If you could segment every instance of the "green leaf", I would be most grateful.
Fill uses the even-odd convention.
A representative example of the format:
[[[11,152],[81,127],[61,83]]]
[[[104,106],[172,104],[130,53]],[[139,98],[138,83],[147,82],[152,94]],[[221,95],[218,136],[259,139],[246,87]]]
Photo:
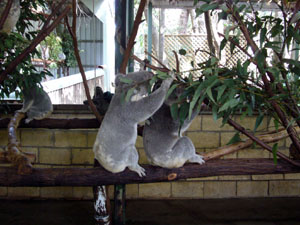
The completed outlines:
[[[220,47],[220,51],[222,51],[226,45],[228,40],[225,38],[221,41]]]
[[[266,37],[267,30],[265,27],[261,29],[260,34],[260,46],[261,48],[264,42]]]
[[[180,55],[186,55],[187,51],[184,49],[180,49],[179,52]]]
[[[217,88],[218,92],[217,101],[219,101],[227,87],[226,85],[223,85]]]
[[[278,143],[275,143],[272,148],[273,158],[274,164],[277,165],[277,157]]]
[[[179,84],[173,84],[169,90],[168,91],[165,98],[166,99],[170,98],[169,97],[176,88],[178,85]]]
[[[157,71],[157,77],[164,80],[165,79],[170,78],[170,75],[169,77],[168,73],[160,71]]]
[[[212,93],[211,88],[207,88],[206,91],[206,93],[211,100],[216,104],[216,103],[212,95]]]
[[[135,87],[131,88],[127,91],[125,99],[126,102],[130,102],[129,101],[134,92],[135,88],[133,88]]]
[[[172,118],[174,119],[172,120],[177,120],[178,118],[178,105],[179,104],[175,103],[171,105],[170,109]]]
[[[119,79],[122,83],[131,84],[133,83],[133,80],[130,79],[125,77],[120,76]]]
[[[212,110],[213,117],[214,121],[217,121],[218,117],[217,109],[218,109],[217,105],[213,105]]]
[[[203,4],[200,8],[201,11],[206,12],[206,11],[213,10],[217,8],[219,4],[218,3],[215,3],[211,4]]]
[[[240,142],[243,140],[240,138],[240,136],[239,132],[236,132],[235,134],[226,145],[229,145]]]
[[[190,101],[189,112],[189,119],[191,119],[191,117],[193,109],[197,102],[199,97],[200,97],[201,92],[203,88],[203,86],[201,83],[197,88],[195,92],[191,102]]]
[[[181,126],[182,125],[186,119],[189,111],[189,104],[186,102],[184,102],[180,107],[179,112],[179,117]]]
[[[238,106],[239,101],[236,99],[232,99],[228,101],[224,104],[222,106],[219,110],[218,112],[221,112],[227,110],[229,108],[234,108],[237,104]]]
[[[261,113],[257,116],[254,128],[254,132],[256,132],[257,128],[259,127],[263,120],[264,116],[264,115],[265,114]]]

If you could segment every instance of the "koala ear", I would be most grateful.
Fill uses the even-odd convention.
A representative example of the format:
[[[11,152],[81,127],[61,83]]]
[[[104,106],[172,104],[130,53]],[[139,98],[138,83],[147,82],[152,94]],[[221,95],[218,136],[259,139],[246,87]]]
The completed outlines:
[[[117,74],[115,77],[115,87],[118,87],[120,84],[121,83],[120,78],[126,76],[123,74]]]

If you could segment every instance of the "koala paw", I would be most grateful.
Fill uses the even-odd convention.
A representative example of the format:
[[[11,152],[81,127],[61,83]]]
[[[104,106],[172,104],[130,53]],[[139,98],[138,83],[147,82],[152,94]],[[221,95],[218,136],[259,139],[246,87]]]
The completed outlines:
[[[26,125],[27,124],[33,120],[32,118],[28,118],[26,119],[25,120]]]
[[[132,167],[128,167],[129,169],[137,173],[138,173],[139,176],[142,177],[146,175],[145,170],[145,169],[137,164],[136,166]]]
[[[200,165],[205,163],[204,158],[203,160],[203,156],[199,155],[196,155],[190,159],[189,158],[189,162],[193,163],[197,163],[200,164]]]

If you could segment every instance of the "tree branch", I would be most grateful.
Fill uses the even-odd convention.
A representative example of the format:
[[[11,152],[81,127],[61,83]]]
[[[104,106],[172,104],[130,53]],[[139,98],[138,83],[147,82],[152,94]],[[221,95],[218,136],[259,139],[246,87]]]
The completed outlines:
[[[17,128],[19,124],[20,120],[21,120],[25,117],[24,113],[17,112],[11,120],[8,126],[8,149],[7,154],[5,154],[7,160],[13,164],[15,166],[17,166],[18,170],[18,174],[30,174],[32,171],[32,163],[33,163],[35,159],[35,155],[31,154],[24,154],[20,151],[20,147],[19,144],[17,140]]]
[[[146,63],[145,66],[153,70],[158,71],[156,70],[160,71],[165,72],[170,72],[170,70],[166,68],[162,68],[154,66],[150,64]],[[145,62],[136,56],[134,55],[130,56],[135,60],[139,62],[140,63],[145,63]]]
[[[234,128],[242,133],[248,137],[262,147],[272,153],[274,153],[273,152],[272,148],[261,140],[250,133],[243,127],[241,126],[237,123],[231,119],[228,119],[228,124],[234,127]],[[279,152],[277,152],[277,155],[286,161],[295,166],[300,167],[300,163],[292,160],[288,158],[288,157],[283,154]]]
[[[130,57],[130,53],[135,43],[135,41],[134,43],[138,30],[139,26],[142,21],[142,17],[147,1],[148,0],[141,0],[139,6],[136,17],[134,23],[132,31],[125,50],[122,62],[120,68],[120,73],[126,74],[126,68]]]
[[[213,159],[219,158],[225,155],[233,153],[239,150],[241,150],[250,147],[254,142],[253,140],[249,139],[231,145],[225,146],[224,146],[216,150],[206,153],[202,154],[203,157],[204,155],[204,160],[207,161]],[[276,142],[289,136],[285,129],[279,132],[273,131],[269,132],[266,134],[262,134],[256,137],[260,140],[265,143],[269,143]],[[300,132],[300,128],[295,128],[298,133]]]
[[[119,173],[112,173],[100,168],[34,168],[32,174],[28,175],[18,175],[15,168],[0,167],[0,186],[37,186],[41,187],[46,186],[93,186],[119,184],[141,183],[165,182],[191,178],[196,178],[223,175],[243,175],[266,174],[299,173],[300,169],[282,160],[278,160],[278,165],[274,164],[273,160],[267,159],[228,159],[224,160],[212,160],[202,165],[196,164],[187,164],[180,168],[166,169],[149,165],[142,165],[146,172],[146,177],[140,177],[134,172],[127,169],[123,172]]]
[[[99,113],[91,98],[88,85],[87,86],[87,81],[85,73],[81,60],[78,48],[78,43],[76,35],[76,7],[75,9],[73,8],[73,20],[72,29],[68,21],[68,19],[66,16],[65,20],[68,30],[73,40],[74,52],[78,65],[82,78],[85,91],[88,102],[89,105],[93,113],[96,117],[100,124],[103,118]],[[74,8],[74,1],[76,6],[76,1],[77,0],[73,0],[73,6]],[[75,20],[74,18],[75,16]],[[75,30],[74,28],[75,26]]]
[[[5,8],[1,16],[0,21],[0,30],[2,30],[4,24],[7,18],[12,5],[13,0],[8,0]]]
[[[7,78],[8,74],[12,72],[21,61],[30,53],[35,49],[37,45],[47,37],[56,27],[63,18],[67,15],[71,8],[70,6],[67,6],[62,12],[53,22],[50,26],[46,28],[41,30],[37,36],[27,48],[11,62],[8,66],[4,71],[0,73],[0,83],[1,85],[6,78]]]

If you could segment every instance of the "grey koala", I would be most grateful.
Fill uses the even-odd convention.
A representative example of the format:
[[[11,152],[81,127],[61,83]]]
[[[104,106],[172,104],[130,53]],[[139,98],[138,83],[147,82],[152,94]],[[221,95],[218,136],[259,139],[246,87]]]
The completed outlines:
[[[190,125],[197,114],[196,110],[193,112],[190,120],[186,119],[180,130],[180,123],[179,119],[175,120],[172,117],[170,111],[170,105],[172,104],[172,100],[166,100],[162,106],[151,118],[144,128],[143,135],[143,143],[147,158],[151,164],[166,168],[177,168],[183,166],[187,161],[189,162],[202,164],[204,163],[203,156],[196,154],[195,148],[192,142],[188,137],[184,136],[182,138],[182,133],[186,131]]]
[[[18,111],[21,112],[26,113],[27,117],[26,121],[24,122],[29,123],[32,119],[40,120],[46,117],[51,114],[53,110],[53,106],[51,102],[50,98],[46,92],[41,88],[40,88],[36,86],[31,88],[30,88],[23,91],[24,98],[23,105],[22,109]]]
[[[122,172],[127,167],[131,170],[136,172],[140,176],[145,176],[145,170],[138,163],[138,153],[135,147],[135,144],[137,136],[137,127],[138,123],[143,122],[155,113],[162,105],[169,87],[172,82],[173,78],[169,78],[163,81],[160,87],[152,93],[146,96],[135,99],[134,95],[127,103],[122,100],[125,91],[126,93],[132,86],[132,84],[127,84],[120,81],[126,76],[122,74],[117,75],[115,80],[116,90],[97,135],[93,149],[95,157],[104,168],[109,171],[115,173]],[[130,73],[125,77],[131,80],[136,84],[140,84],[137,89],[138,90],[136,94],[141,96],[145,94],[146,88],[139,88],[139,86],[145,86],[142,83],[152,78],[153,74],[145,71],[141,71],[139,72]]]

